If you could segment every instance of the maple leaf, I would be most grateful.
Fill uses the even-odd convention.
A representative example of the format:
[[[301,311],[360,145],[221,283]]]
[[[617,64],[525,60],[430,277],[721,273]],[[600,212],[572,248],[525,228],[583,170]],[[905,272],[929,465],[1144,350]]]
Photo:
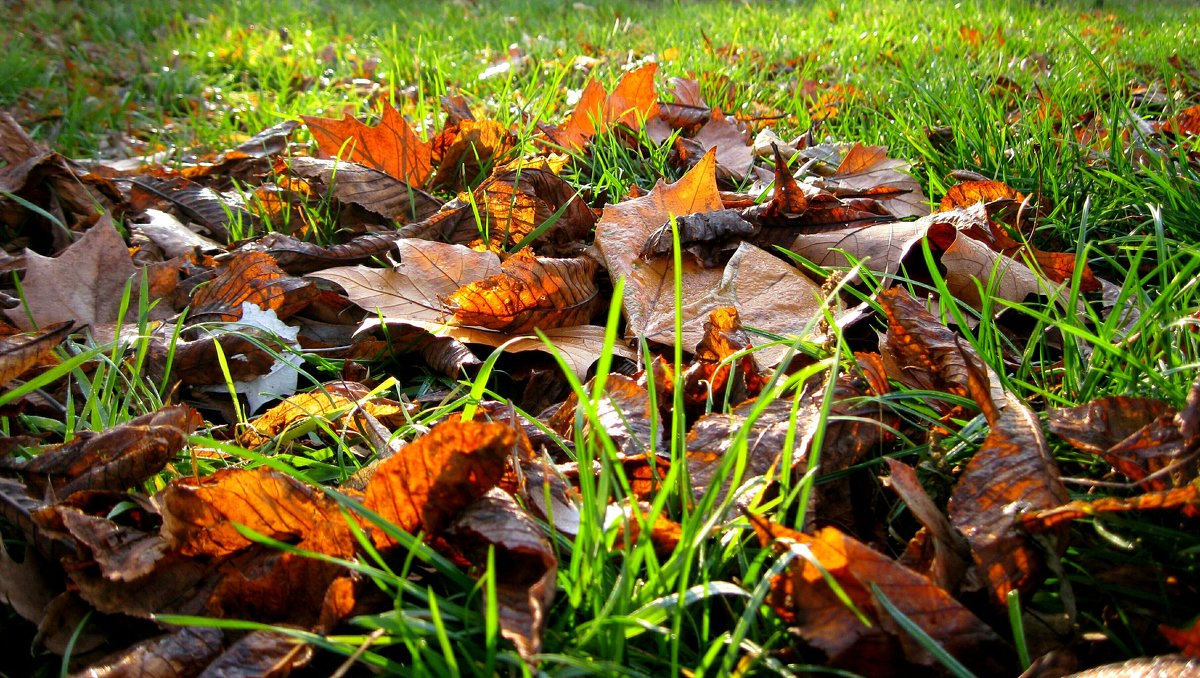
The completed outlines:
[[[607,130],[613,125],[619,124],[632,129],[640,129],[648,119],[654,117],[658,110],[658,99],[654,82],[657,64],[651,63],[625,74],[618,83],[611,94],[606,94],[604,87],[594,80],[587,84],[571,116],[557,128],[543,128],[553,144],[569,152],[581,150],[594,136]]]
[[[424,185],[432,173],[431,149],[430,144],[421,140],[398,110],[388,104],[384,104],[381,119],[377,126],[371,127],[348,115],[339,120],[301,115],[324,156],[352,161],[381,171],[399,180],[418,187]]]
[[[116,322],[123,296],[124,288],[136,271],[123,239],[116,229],[111,217],[106,214],[79,239],[57,257],[49,258],[26,249],[26,273],[22,284],[28,311],[24,308],[8,309],[4,313],[17,326],[26,330],[66,321],[97,326]],[[136,312],[136,304],[131,304],[130,312]]]

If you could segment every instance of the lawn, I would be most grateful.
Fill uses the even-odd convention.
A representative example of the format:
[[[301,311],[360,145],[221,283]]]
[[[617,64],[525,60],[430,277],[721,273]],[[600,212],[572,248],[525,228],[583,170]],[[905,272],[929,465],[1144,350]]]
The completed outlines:
[[[1186,2],[448,2],[444,3],[6,2],[0,15],[0,242],[4,242],[0,355],[3,675],[144,671],[319,675],[840,674],[1059,675],[1127,659],[1196,671],[1200,599],[1200,8]]]

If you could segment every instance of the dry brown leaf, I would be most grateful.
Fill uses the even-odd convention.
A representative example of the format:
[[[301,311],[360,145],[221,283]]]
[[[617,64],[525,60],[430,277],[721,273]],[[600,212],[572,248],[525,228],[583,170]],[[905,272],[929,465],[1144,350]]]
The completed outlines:
[[[1010,669],[1011,650],[991,628],[930,580],[902,566],[833,527],[825,527],[810,536],[751,515],[751,521],[763,546],[794,557],[785,572],[771,580],[771,607],[810,644],[826,652],[833,666],[876,675],[892,671],[904,673],[898,661],[929,667],[938,666],[936,660],[884,610],[869,586],[873,584],[906,616],[969,668],[988,674],[1000,674]],[[826,582],[825,576],[833,577],[858,610],[873,624],[866,627]]]
[[[1079,449],[1098,454],[1103,454],[1160,417],[1174,414],[1173,409],[1163,401],[1155,399],[1125,396],[1111,396],[1092,401],[1076,407],[1050,410],[1047,421],[1050,431]]]
[[[139,676],[143,678],[176,678],[187,675],[199,675],[223,650],[224,633],[218,628],[186,627],[169,634],[155,637],[138,643],[89,667],[84,675],[88,678],[123,678],[129,676]]]
[[[750,173],[754,160],[753,148],[747,136],[734,119],[728,118],[716,110],[712,115],[712,119],[703,126],[692,139],[705,151],[714,150],[716,155],[716,172],[718,178],[730,178],[737,181],[745,180]]]
[[[743,242],[725,267],[718,292],[718,296],[733,303],[744,326],[790,338],[815,336],[818,323],[824,316],[825,305],[820,287],[794,267],[754,245]],[[774,367],[782,361],[789,349],[783,345],[762,347],[753,354],[754,361],[762,369]],[[838,310],[835,303],[835,307],[829,310],[835,314]]]
[[[493,488],[465,509],[449,529],[451,539],[461,552],[468,554],[476,567],[486,569],[489,549],[493,548],[497,578],[495,584],[501,634],[513,642],[522,658],[531,663],[542,646],[542,631],[556,592],[555,581],[558,563],[552,547],[540,526],[503,490]]]
[[[302,117],[325,157],[338,157],[377,169],[399,180],[418,187],[425,184],[432,172],[430,144],[421,140],[401,114],[392,105],[384,104],[381,121],[373,127],[364,124],[348,115],[339,120],[309,116]]]
[[[975,561],[991,591],[993,603],[1003,608],[1009,591],[1027,591],[1037,583],[1043,550],[1018,528],[1019,511],[1052,509],[1066,503],[1069,497],[1061,482],[1058,469],[1048,450],[1037,416],[1017,398],[1006,393],[1004,403],[995,403],[986,371],[975,352],[964,345],[962,349],[968,380],[968,392],[983,412],[991,428],[990,433],[963,471],[950,499],[948,513],[952,523],[961,531],[971,545]]]
[[[334,282],[345,290],[350,300],[373,315],[377,314],[396,322],[417,321],[441,323],[450,316],[443,302],[462,286],[484,279],[501,272],[500,260],[494,253],[476,251],[461,245],[453,245],[423,240],[403,239],[396,242],[401,262],[392,269],[369,268],[364,266],[342,267],[323,270],[309,276]]]
[[[54,495],[64,498],[79,490],[123,490],[141,483],[163,469],[183,447],[187,438],[202,421],[198,412],[185,405],[166,407],[94,435],[82,437],[56,448],[44,450],[42,454],[14,468],[25,474],[31,486],[39,488],[49,487]]]
[[[31,334],[14,335],[0,339],[0,387],[6,386],[12,381],[39,364],[52,358],[52,351],[70,332],[74,325],[71,321],[47,326],[43,331]]]
[[[921,485],[913,468],[890,457],[884,457],[890,472],[888,484],[901,498],[917,520],[932,537],[934,551],[925,574],[939,587],[950,592],[956,591],[972,560],[970,546],[959,531],[952,525],[946,515],[937,507]]]
[[[270,255],[263,252],[245,251],[237,253],[222,265],[216,278],[206,285],[198,288],[193,295],[190,319],[236,321],[242,317],[244,303],[248,303],[265,310],[274,311],[278,319],[283,320],[304,308],[316,297],[317,291],[312,282],[289,276],[281,270]]]
[[[868,197],[877,201],[887,213],[898,219],[927,216],[930,211],[928,198],[923,194],[919,183],[907,170],[912,166],[906,161],[887,157],[887,147],[855,144],[847,150],[835,174],[818,183],[838,197]]]
[[[597,265],[593,258],[555,259],[519,254],[506,259],[501,267],[501,273],[461,287],[446,300],[446,306],[453,314],[457,324],[513,334],[529,333],[535,328],[548,329],[586,324],[592,314],[599,291],[595,276]]]
[[[367,488],[364,505],[404,531],[414,533],[421,530],[427,538],[438,534],[460,515],[462,511],[498,483],[518,443],[518,432],[506,424],[450,421],[438,425],[406,447],[403,453],[388,458],[377,471]],[[383,531],[373,530],[374,542],[381,547],[395,545],[394,540]]]
[[[26,251],[26,272],[22,284],[28,311],[23,307],[5,310],[5,314],[15,325],[25,330],[67,321],[96,326],[117,321],[124,289],[135,271],[129,252],[111,217],[106,214],[78,240],[56,257],[45,257],[30,250]],[[137,289],[135,284],[130,312],[135,313]]]
[[[280,161],[276,171],[285,170],[309,180],[318,180],[329,188],[334,198],[345,203],[358,205],[385,218],[399,221],[403,223],[417,222],[435,214],[442,205],[441,201],[413,186],[382,171],[353,162],[312,158],[300,156],[291,158],[285,163]]]

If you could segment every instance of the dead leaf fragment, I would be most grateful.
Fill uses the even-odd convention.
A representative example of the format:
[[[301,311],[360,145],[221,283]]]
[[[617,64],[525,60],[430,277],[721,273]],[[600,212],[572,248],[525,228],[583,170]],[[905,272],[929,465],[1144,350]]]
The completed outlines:
[[[822,528],[812,535],[801,533],[751,515],[751,521],[763,546],[793,557],[785,572],[771,580],[771,606],[810,644],[826,652],[833,666],[878,675],[883,671],[898,670],[897,659],[932,668],[938,662],[896,623],[872,592],[873,585],[910,619],[962,662],[985,674],[1003,673],[1010,653],[1002,639],[989,627],[937,585],[832,527]],[[867,627],[835,593],[826,579],[826,573],[838,584],[856,608],[872,625]]]
[[[75,323],[71,322],[63,322],[46,327],[43,331],[30,335],[17,335],[0,339],[0,387],[6,386],[12,381],[40,363],[51,358],[53,349],[69,334]]]

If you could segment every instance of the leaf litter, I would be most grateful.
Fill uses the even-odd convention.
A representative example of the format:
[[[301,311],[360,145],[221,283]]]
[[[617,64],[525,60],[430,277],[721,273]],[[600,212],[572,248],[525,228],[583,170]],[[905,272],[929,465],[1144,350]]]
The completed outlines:
[[[670,558],[685,533],[656,499],[709,511],[711,541],[747,532],[781,559],[769,579],[768,611],[792,632],[773,652],[874,675],[940,667],[930,642],[984,676],[1014,674],[1013,636],[998,614],[1057,576],[1077,522],[1134,510],[1197,516],[1200,386],[1181,411],[1150,397],[1117,396],[1047,413],[1050,433],[1129,480],[1128,496],[1071,497],[1035,409],[1006,389],[999,373],[936,314],[940,304],[1039,299],[1085,314],[1092,300],[1067,301],[1100,290],[1104,281],[1073,253],[1043,251],[1028,243],[1037,201],[986,177],[953,185],[934,212],[909,164],[877,146],[753,135],[743,122],[705,101],[695,80],[673,78],[670,101],[661,100],[653,63],[628,72],[610,93],[594,79],[561,124],[539,121],[532,145],[495,120],[476,120],[464,101],[448,99],[444,129],[425,140],[400,111],[385,103],[376,122],[304,116],[313,154],[287,143],[295,124],[264,131],[259,141],[180,171],[156,165],[90,171],[32,141],[9,115],[0,116],[0,183],[14,212],[39,204],[13,226],[54,236],[12,257],[22,282],[6,312],[0,356],[6,413],[61,417],[80,404],[59,365],[85,347],[82,328],[124,360],[138,360],[165,397],[152,411],[60,438],[14,419],[0,464],[0,509],[22,547],[0,549],[0,598],[37,628],[42,645],[95,675],[289,672],[314,662],[314,647],[275,631],[170,626],[169,614],[244,620],[331,634],[356,619],[391,609],[353,563],[401,564],[421,542],[446,563],[401,570],[425,588],[452,567],[488,580],[483,606],[496,605],[499,631],[531,667],[541,663],[546,629],[563,609],[557,581],[563,551],[577,537],[586,480],[618,464],[630,494],[613,507],[626,545],[647,534],[660,558]],[[640,135],[673,146],[680,178],[635,196],[595,204],[558,174],[605,134],[635,146]],[[396,394],[387,361],[401,360],[446,384],[502,365],[504,402],[475,400],[466,413]],[[989,429],[971,455],[933,470],[891,458],[901,437],[924,437],[931,448],[975,425]],[[350,453],[318,477],[261,460],[303,457],[334,443]],[[936,424],[917,428],[889,400],[894,384],[920,393]],[[798,528],[772,501],[816,472]],[[332,205],[338,233],[321,235],[313,218],[281,219],[315,199]],[[1195,106],[1153,126],[1162,143],[1196,133]],[[255,381],[281,367],[326,376],[308,388]],[[830,380],[838,334],[866,327],[887,330],[854,334],[859,349]],[[1161,623],[1163,640],[1194,656],[1196,625]],[[940,277],[950,298],[915,299],[903,283]],[[593,465],[573,456],[578,445],[612,445],[613,458]],[[873,496],[881,463],[906,510]],[[879,519],[886,510],[910,512],[913,529],[904,537]],[[813,104],[827,116],[857,94],[839,89]],[[235,174],[260,203],[259,213],[224,189]],[[90,613],[105,622],[68,641],[62,630]],[[571,391],[555,357],[599,399],[592,403]],[[615,346],[605,340],[609,305],[619,314]],[[1073,640],[1039,644],[1041,654],[1072,652]],[[676,459],[663,422],[682,421]],[[233,229],[256,232],[265,220],[274,231],[231,243]],[[606,345],[614,356],[610,375],[593,374]],[[244,414],[273,399],[280,402],[247,422]],[[57,187],[50,195],[35,189],[34,176]],[[681,496],[663,482],[685,477]]]

